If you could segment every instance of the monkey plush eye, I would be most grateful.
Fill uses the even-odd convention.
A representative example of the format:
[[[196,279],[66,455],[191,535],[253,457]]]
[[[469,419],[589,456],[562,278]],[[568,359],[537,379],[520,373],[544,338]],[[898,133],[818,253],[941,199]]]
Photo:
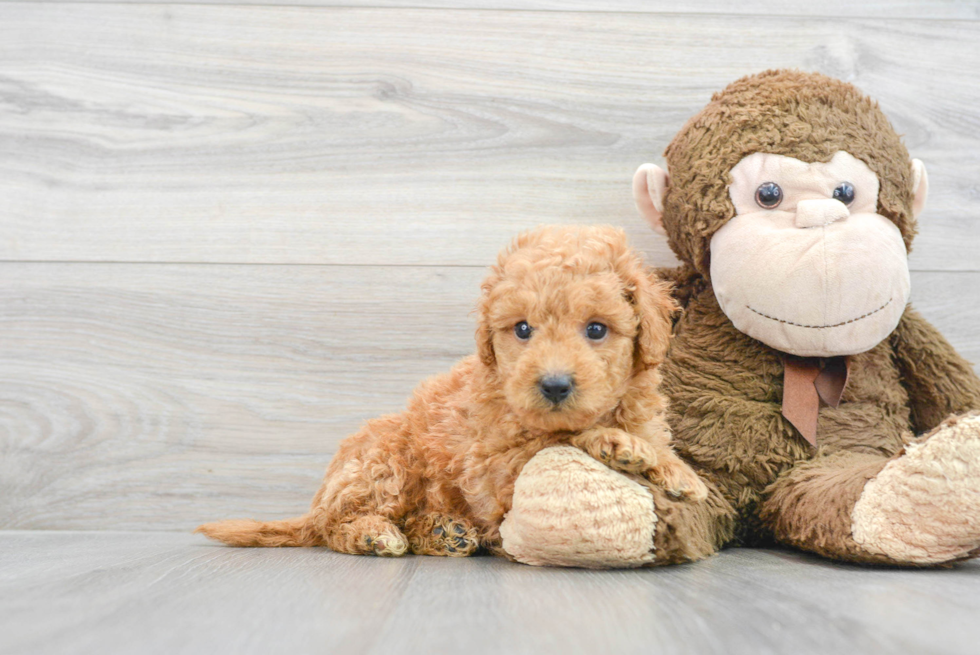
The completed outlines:
[[[603,339],[607,333],[607,326],[598,322],[591,322],[586,328],[586,336],[591,340],[595,340],[597,341]]]
[[[782,191],[779,185],[773,182],[767,182],[760,185],[756,192],[756,201],[759,206],[768,209],[773,209],[779,205],[783,197]]]
[[[520,321],[515,325],[514,329],[515,335],[518,339],[522,340],[526,340],[530,338],[532,331],[531,326],[525,321]]]
[[[840,201],[846,205],[848,205],[854,200],[855,192],[853,185],[848,182],[843,182],[834,189],[833,194],[833,198]]]

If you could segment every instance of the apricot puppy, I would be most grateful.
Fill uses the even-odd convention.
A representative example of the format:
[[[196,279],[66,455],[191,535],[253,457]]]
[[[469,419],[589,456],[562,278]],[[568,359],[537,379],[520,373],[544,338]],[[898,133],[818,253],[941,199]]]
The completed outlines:
[[[397,556],[406,553],[464,556],[483,548],[500,551],[499,525],[511,506],[515,481],[525,463],[545,447],[570,443],[614,469],[641,475],[675,494],[701,500],[708,494],[703,482],[672,452],[657,368],[667,350],[674,307],[667,285],[652,280],[622,231],[611,227],[551,227],[522,234],[501,254],[484,283],[478,307],[477,353],[460,361],[450,372],[427,380],[418,387],[404,412],[374,419],[341,443],[307,515],[282,521],[233,520],[201,525],[196,531],[234,546],[324,546],[345,553]]]

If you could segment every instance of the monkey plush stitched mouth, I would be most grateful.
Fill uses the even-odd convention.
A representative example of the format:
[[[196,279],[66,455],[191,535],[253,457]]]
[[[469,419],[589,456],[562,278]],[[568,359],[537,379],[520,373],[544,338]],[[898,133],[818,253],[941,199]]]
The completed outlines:
[[[826,357],[857,354],[871,349],[895,330],[909,300],[910,282],[905,241],[897,225],[877,212],[879,184],[877,175],[865,163],[842,149],[827,162],[807,162],[780,154],[757,152],[745,156],[731,169],[728,193],[736,214],[710,238],[710,275],[718,305],[738,330],[782,352],[805,357]],[[649,163],[641,167],[633,181],[638,203],[657,230],[664,232],[655,203],[669,183],[667,171]],[[915,215],[924,205],[928,180],[921,161],[913,160]]]
[[[644,164],[633,179],[636,205],[655,229],[665,232],[683,267],[663,273],[676,281],[683,310],[663,372],[677,448],[703,472],[712,491],[707,502],[731,508],[714,516],[660,517],[674,531],[689,529],[702,553],[726,544],[789,544],[830,557],[854,561],[923,566],[980,556],[980,379],[937,330],[908,305],[909,281],[907,258],[929,187],[923,166],[911,156],[877,103],[849,84],[815,73],[781,70],[745,77],[729,85],[683,127],[664,152],[670,172]]]
[[[840,150],[828,163],[807,163],[791,157],[758,152],[745,157],[732,169],[729,193],[737,214],[711,237],[710,273],[721,308],[739,330],[779,350],[802,356],[852,355],[869,350],[895,330],[909,298],[910,286],[907,253],[899,228],[877,212],[878,178],[865,163]]]

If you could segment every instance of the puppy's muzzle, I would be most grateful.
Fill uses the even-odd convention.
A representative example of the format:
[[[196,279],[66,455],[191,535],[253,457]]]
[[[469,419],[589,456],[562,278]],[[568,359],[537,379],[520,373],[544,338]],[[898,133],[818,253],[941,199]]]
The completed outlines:
[[[571,394],[574,389],[574,381],[571,375],[565,374],[558,375],[548,375],[540,379],[538,383],[538,388],[543,397],[551,403],[556,406],[560,404]]]

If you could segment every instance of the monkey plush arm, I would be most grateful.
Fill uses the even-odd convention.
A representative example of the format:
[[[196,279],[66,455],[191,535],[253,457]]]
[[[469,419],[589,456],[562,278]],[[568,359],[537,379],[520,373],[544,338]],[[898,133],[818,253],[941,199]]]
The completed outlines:
[[[891,342],[902,377],[903,383],[908,393],[914,430],[918,433],[930,430],[938,425],[950,415],[980,409],[980,381],[969,362],[959,355],[939,331],[909,306],[891,337]]]

